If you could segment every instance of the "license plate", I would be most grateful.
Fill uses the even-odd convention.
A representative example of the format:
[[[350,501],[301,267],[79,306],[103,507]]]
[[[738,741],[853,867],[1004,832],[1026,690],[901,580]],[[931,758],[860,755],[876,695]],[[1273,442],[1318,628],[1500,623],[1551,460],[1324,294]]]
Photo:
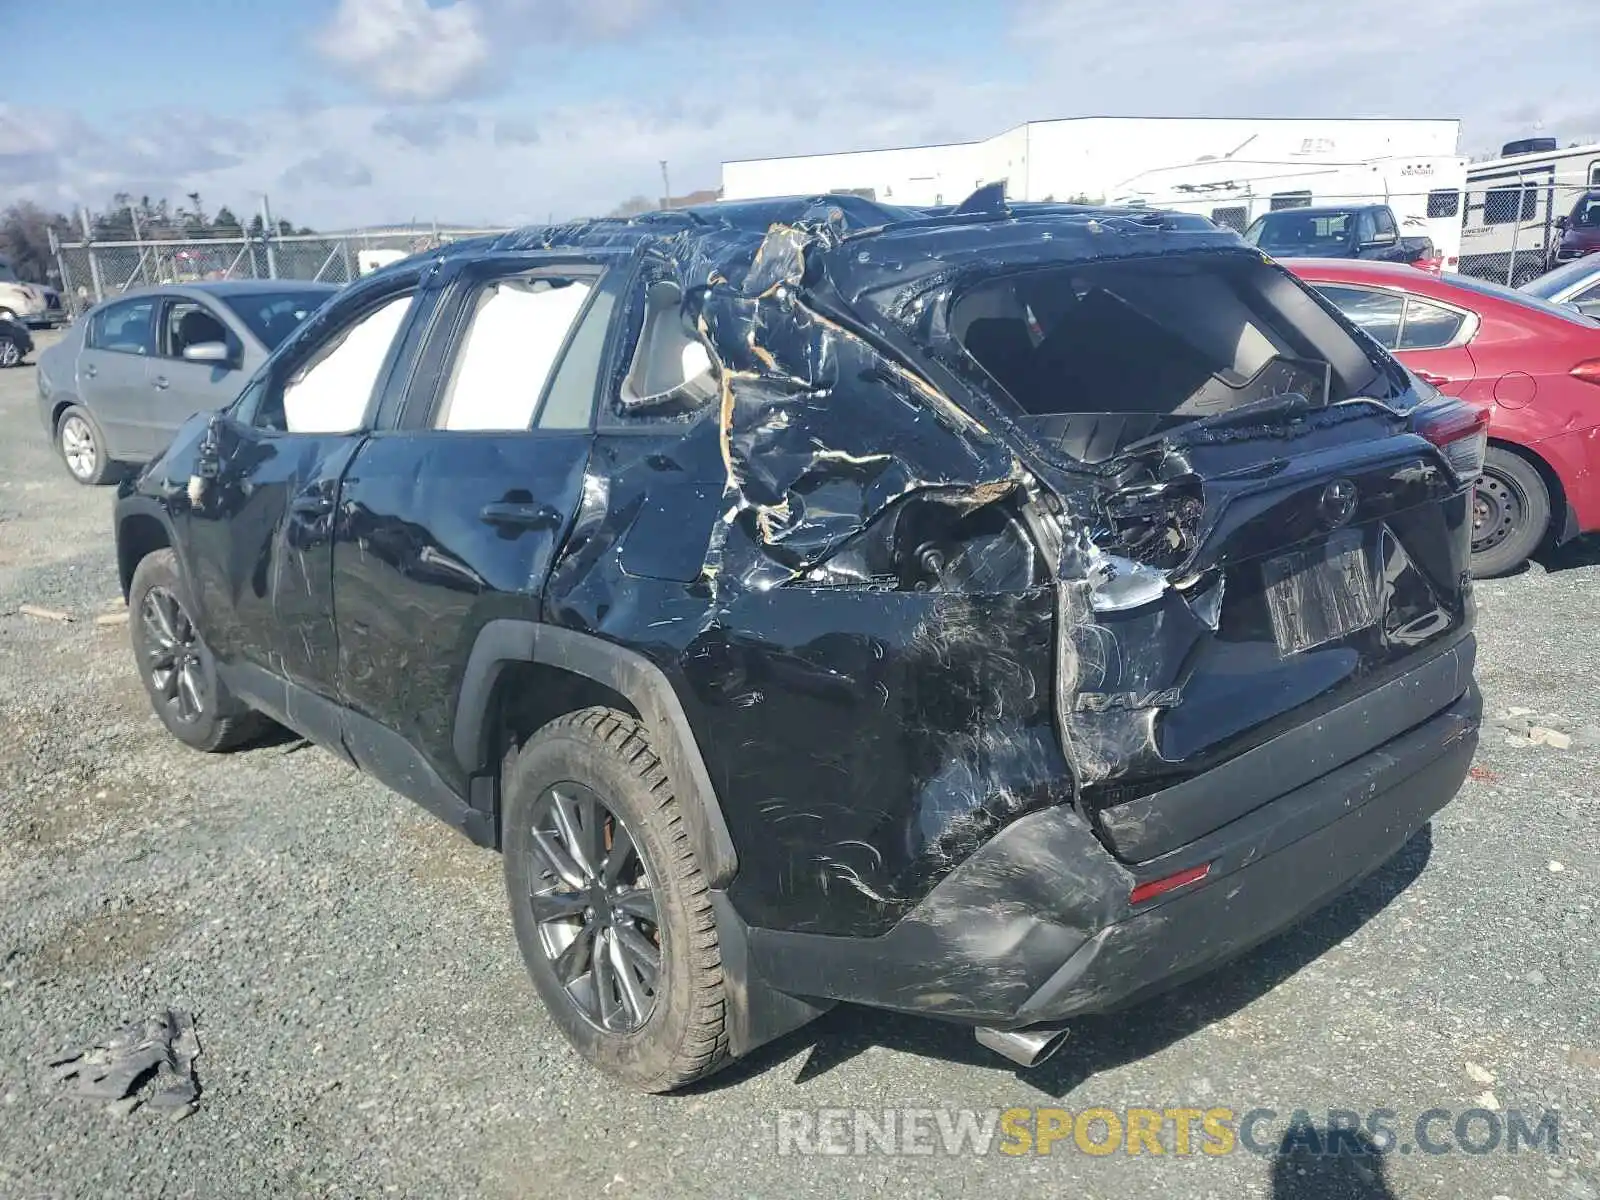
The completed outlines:
[[[1344,531],[1317,547],[1282,555],[1264,563],[1265,596],[1279,653],[1283,658],[1332,642],[1377,622],[1376,588],[1368,554],[1359,531]]]

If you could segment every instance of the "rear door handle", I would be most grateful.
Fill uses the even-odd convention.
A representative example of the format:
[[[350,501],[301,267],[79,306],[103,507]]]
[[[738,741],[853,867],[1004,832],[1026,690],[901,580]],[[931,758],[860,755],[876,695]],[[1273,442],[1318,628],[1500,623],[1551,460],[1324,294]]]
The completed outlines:
[[[1448,377],[1425,371],[1416,371],[1417,376],[1425,382],[1436,387],[1444,385],[1450,382]]]
[[[97,368],[92,364],[87,364],[83,367],[83,371],[86,376],[92,378],[97,375]]]
[[[483,506],[480,512],[480,519],[489,524],[504,527],[529,528],[557,527],[560,523],[560,515],[548,506],[529,503],[493,502]]]
[[[166,390],[170,385],[169,380],[164,376],[156,376],[152,382],[154,387],[158,390]]]
[[[310,519],[318,519],[329,515],[334,509],[334,500],[330,497],[322,495],[300,495],[291,502],[290,509],[294,516]]]

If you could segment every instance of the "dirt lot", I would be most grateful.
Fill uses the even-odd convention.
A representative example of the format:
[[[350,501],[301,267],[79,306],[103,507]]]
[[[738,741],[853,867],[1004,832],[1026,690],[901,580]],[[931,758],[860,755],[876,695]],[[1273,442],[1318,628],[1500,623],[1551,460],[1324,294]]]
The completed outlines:
[[[0,1123],[0,1194],[17,1196],[490,1195],[555,1197],[923,1195],[1600,1198],[1600,619],[1600,553],[1590,544],[1519,577],[1481,586],[1482,681],[1492,715],[1523,707],[1575,740],[1564,750],[1488,727],[1473,778],[1431,828],[1353,895],[1232,967],[1130,1013],[1083,1022],[1056,1059],[1019,1075],[955,1028],[843,1009],[684,1097],[642,1098],[616,1090],[573,1059],[526,981],[507,920],[497,860],[321,752],[287,741],[228,757],[203,757],[169,739],[150,713],[129,661],[125,628],[94,619],[120,609],[110,533],[111,490],[77,487],[53,457],[35,414],[33,370],[0,372]],[[814,1156],[778,1153],[784,1110],[944,1108],[984,1112],[1039,1107],[1274,1110],[1253,1132],[1264,1153],[1089,1155],[1067,1136],[1050,1153]],[[179,1124],[145,1108],[119,1119],[52,1080],[48,1059],[170,1005],[194,1012],[203,1046],[199,1111]],[[1395,1154],[1359,1160],[1275,1153],[1295,1109],[1325,1128],[1331,1110],[1394,1110]],[[1559,1114],[1556,1150],[1423,1153],[1410,1137],[1420,1114],[1448,1109],[1431,1127],[1434,1147],[1454,1143],[1454,1116],[1478,1108],[1470,1144],[1516,1111]],[[67,612],[70,624],[18,612],[24,603]]]

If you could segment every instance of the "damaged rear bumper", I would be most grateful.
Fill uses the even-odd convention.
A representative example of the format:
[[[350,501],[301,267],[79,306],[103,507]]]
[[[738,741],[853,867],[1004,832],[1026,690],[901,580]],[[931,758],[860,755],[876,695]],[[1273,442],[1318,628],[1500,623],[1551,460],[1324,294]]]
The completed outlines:
[[[1017,819],[957,869],[892,929],[877,938],[851,938],[756,929],[749,930],[750,970],[768,986],[793,995],[839,1000],[1009,1029],[1049,1024],[1075,1015],[1116,1010],[1209,970],[1294,924],[1388,860],[1458,791],[1477,746],[1482,699],[1471,683],[1462,694],[1404,733],[1179,849],[1132,867],[1111,856],[1076,812],[1061,806]],[[1129,901],[1133,886],[1209,862],[1207,877],[1137,906]],[[1450,652],[1472,657],[1471,639]]]

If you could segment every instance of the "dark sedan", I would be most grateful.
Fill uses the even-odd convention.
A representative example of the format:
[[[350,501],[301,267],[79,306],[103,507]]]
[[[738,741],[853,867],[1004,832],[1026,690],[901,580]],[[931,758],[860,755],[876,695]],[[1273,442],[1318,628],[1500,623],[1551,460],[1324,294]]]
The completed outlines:
[[[246,379],[299,324],[338,290],[334,285],[265,279],[176,285],[130,294],[102,303],[76,322],[67,336],[39,356],[38,376],[40,415],[70,474],[82,484],[99,484],[113,477],[118,464],[140,464],[160,452],[183,421],[196,412],[221,408],[233,399]]]

